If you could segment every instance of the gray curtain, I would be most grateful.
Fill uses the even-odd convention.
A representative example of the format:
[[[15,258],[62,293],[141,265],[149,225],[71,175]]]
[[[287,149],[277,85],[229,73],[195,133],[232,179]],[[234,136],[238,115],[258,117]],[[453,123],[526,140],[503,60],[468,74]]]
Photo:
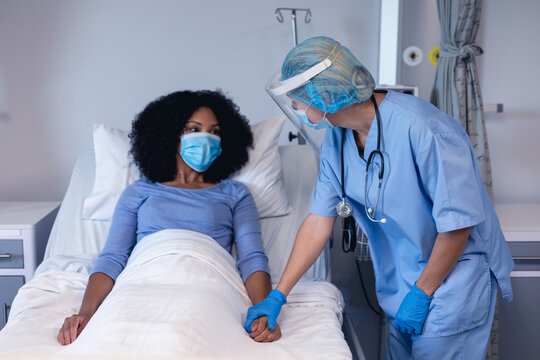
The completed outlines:
[[[476,67],[475,56],[481,55],[483,51],[475,42],[480,20],[481,0],[437,0],[438,12],[440,22],[441,36],[440,51],[434,86],[431,95],[431,102],[441,110],[461,122],[468,134],[476,154],[480,173],[488,192],[492,197],[492,180],[487,137],[483,114],[483,105]],[[487,354],[487,359],[494,360],[498,359],[498,306],[497,304]]]
[[[483,114],[483,106],[476,66],[475,57],[483,53],[482,49],[474,43],[477,33],[480,20],[481,0],[437,0],[441,32],[441,37],[439,61],[436,71],[435,81],[431,96],[431,102],[441,110],[458,120],[466,130],[476,153],[481,176],[490,195],[492,195],[492,183],[490,161],[487,137]]]

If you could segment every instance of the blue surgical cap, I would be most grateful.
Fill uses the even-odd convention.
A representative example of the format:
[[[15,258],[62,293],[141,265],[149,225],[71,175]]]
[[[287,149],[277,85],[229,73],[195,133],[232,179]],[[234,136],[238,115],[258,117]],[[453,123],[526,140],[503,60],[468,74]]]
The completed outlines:
[[[313,66],[328,58],[333,61],[332,65],[314,77],[306,84],[289,92],[289,95],[306,104],[326,112],[331,113],[355,103],[360,103],[370,98],[375,87],[375,83],[371,74],[363,65],[348,49],[329,37],[317,36],[305,40],[292,49],[287,55],[283,63],[281,71],[281,81],[285,80],[302,73]]]

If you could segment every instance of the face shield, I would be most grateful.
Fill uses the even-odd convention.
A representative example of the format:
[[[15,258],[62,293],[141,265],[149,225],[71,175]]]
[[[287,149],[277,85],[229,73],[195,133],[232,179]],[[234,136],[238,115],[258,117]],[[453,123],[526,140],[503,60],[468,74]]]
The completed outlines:
[[[308,105],[302,105],[298,102],[286,92],[282,92],[280,89],[281,84],[280,77],[282,72],[278,70],[267,85],[265,89],[291,122],[298,130],[300,133],[314,149],[318,151],[322,142],[325,133],[325,129],[315,129],[310,127],[302,121],[301,117],[297,112],[297,110],[305,110]]]
[[[319,36],[305,40],[290,51],[287,55],[282,65],[281,70],[275,73],[266,86],[266,90],[292,123],[315,150],[319,151],[327,127],[332,127],[325,114],[332,114],[355,103],[362,103],[370,98],[375,87],[375,82],[369,71],[362,64],[347,48],[331,38]]]
[[[332,65],[333,60],[338,57],[341,47],[336,41],[336,46],[327,58],[311,67],[305,71],[286,80],[281,80],[281,71],[279,70],[275,73],[268,83],[265,88],[268,93],[302,135],[313,148],[318,152],[325,133],[325,126],[320,126],[324,124],[329,125],[328,120],[322,115],[320,123],[309,125],[305,122],[307,118],[304,111],[310,106],[294,96],[294,91],[309,83],[312,78],[313,78]]]

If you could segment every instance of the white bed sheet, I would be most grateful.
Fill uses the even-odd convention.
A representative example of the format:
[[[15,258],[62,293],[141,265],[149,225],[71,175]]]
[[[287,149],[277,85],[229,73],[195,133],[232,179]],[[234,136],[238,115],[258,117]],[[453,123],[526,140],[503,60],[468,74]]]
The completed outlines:
[[[0,335],[0,359],[15,356],[161,356],[180,355],[184,358],[285,359],[351,359],[351,354],[340,330],[343,299],[338,289],[327,281],[302,281],[294,288],[278,319],[284,336],[278,342],[261,344],[254,342],[243,329],[243,320],[250,303],[232,257],[210,238],[202,234],[180,230],[165,230],[142,239],[134,250],[126,268],[117,280],[115,287],[76,342],[66,347],[60,345],[55,338],[64,318],[78,311],[86,285],[91,258],[82,256],[79,263],[72,257],[51,257],[40,268],[39,274],[21,289],[13,304],[10,320]],[[50,269],[55,268],[77,270],[81,272]]]

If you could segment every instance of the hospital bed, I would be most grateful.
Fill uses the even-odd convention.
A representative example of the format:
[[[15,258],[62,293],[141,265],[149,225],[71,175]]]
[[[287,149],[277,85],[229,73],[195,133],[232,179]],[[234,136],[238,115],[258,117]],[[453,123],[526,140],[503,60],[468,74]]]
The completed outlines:
[[[44,260],[37,270],[34,278],[22,287],[14,300],[8,323],[0,333],[0,359],[16,356],[42,357],[71,356],[180,356],[184,358],[282,359],[351,359],[352,355],[342,332],[344,303],[340,292],[330,281],[329,253],[327,248],[290,294],[278,320],[282,330],[282,339],[273,343],[255,343],[244,331],[242,325],[248,305],[242,296],[229,289],[235,286],[223,285],[225,275],[221,274],[211,280],[209,294],[204,293],[205,279],[197,272],[198,282],[182,288],[189,292],[197,290],[205,301],[199,303],[200,309],[188,309],[195,304],[183,300],[180,312],[184,311],[189,319],[173,320],[167,310],[170,306],[175,310],[183,292],[175,291],[174,284],[145,284],[148,278],[136,273],[137,266],[143,267],[154,261],[169,267],[172,251],[156,255],[156,259],[144,259],[123,271],[141,284],[119,286],[120,280],[74,344],[62,347],[55,338],[65,317],[78,311],[92,265],[105,242],[110,222],[83,220],[81,214],[84,199],[90,194],[95,176],[94,150],[90,149],[79,156],[74,167],[69,185],[51,232]],[[284,216],[259,219],[273,282],[277,281],[285,266],[299,225],[309,210],[318,171],[318,159],[310,146],[279,146],[283,183],[292,211]],[[183,282],[177,273],[183,271],[194,272],[202,258],[198,253],[185,257],[178,251],[174,266],[180,266],[184,258],[188,263],[187,269],[179,270],[170,278]],[[224,289],[221,298],[211,291],[216,288]]]

